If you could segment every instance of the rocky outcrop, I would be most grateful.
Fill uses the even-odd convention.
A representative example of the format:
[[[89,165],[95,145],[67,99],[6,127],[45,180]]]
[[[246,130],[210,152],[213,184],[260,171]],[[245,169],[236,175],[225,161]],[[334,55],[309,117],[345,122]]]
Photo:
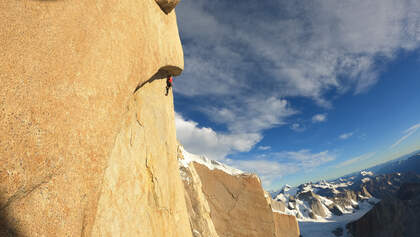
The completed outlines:
[[[276,202],[271,200],[269,194],[264,191],[259,178],[253,174],[245,174],[241,172],[216,161],[211,161],[204,157],[197,157],[195,162],[189,157],[183,158],[182,151],[179,156],[181,165],[180,170],[186,192],[187,205],[189,208],[191,228],[194,236],[213,237],[217,236],[224,237],[262,237],[299,236],[299,228],[295,217],[273,212],[272,209]],[[195,156],[191,154],[185,153],[189,156]],[[184,162],[188,160],[191,162]]]
[[[202,184],[200,178],[197,173],[192,163],[190,163],[188,168],[184,167],[180,167],[180,171],[183,178],[184,179],[185,197],[189,215],[191,228],[193,233],[193,237],[219,237],[214,226],[213,222],[211,218],[211,212],[209,204],[207,201],[207,198],[202,191]]]
[[[2,232],[30,236],[192,236],[189,226],[183,186],[178,172],[172,95],[165,96],[165,76],[169,74],[178,75],[183,69],[183,57],[174,10],[167,14],[155,0],[123,1],[96,0],[73,3],[66,1],[24,1],[3,1],[0,5],[0,16],[2,23],[0,30],[0,75],[2,83],[0,90],[0,211]]]
[[[179,2],[181,0],[156,0],[156,1],[164,12],[168,14],[169,13],[174,9]]]
[[[285,212],[286,207],[285,207],[284,203],[277,201],[273,200],[270,196],[270,200],[269,201],[271,205],[272,210],[281,212]]]
[[[413,183],[420,182],[420,175],[418,174],[407,172],[409,173],[395,173],[379,175],[373,178],[361,185],[366,188],[364,189],[371,195],[377,198],[383,199],[387,198],[391,198],[395,196],[403,183]]]
[[[273,214],[275,226],[276,237],[299,237],[300,235],[299,226],[295,217],[291,215],[281,214],[283,213],[274,212]]]
[[[358,220],[350,223],[346,226],[354,237],[382,237],[417,236],[420,231],[419,221],[420,219],[420,183],[411,183],[409,184],[403,184],[395,197],[385,199],[376,204],[368,213]]]
[[[310,209],[312,212],[308,215],[311,215],[311,218],[316,219],[315,215],[322,217],[326,217],[326,213],[318,195],[317,195],[311,191],[306,191],[308,192],[300,193],[298,196],[299,199],[305,201],[309,204]]]
[[[275,236],[275,232],[273,216],[272,212],[264,196],[264,192],[259,179],[256,175],[248,175],[246,174],[234,176],[228,174],[220,170],[210,170],[205,166],[197,163],[193,163],[203,185],[202,190],[206,197],[210,205],[212,219],[217,232],[221,236],[226,237]]]

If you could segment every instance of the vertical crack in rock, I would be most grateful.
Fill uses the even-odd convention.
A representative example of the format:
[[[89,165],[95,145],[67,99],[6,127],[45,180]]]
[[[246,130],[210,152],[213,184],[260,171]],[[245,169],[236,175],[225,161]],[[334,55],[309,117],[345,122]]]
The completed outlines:
[[[145,162],[148,175],[152,185],[151,189],[153,196],[155,207],[160,211],[164,211],[171,215],[172,215],[172,211],[168,209],[168,208],[161,205],[161,199],[159,195],[161,193],[158,180],[155,176],[153,171],[153,167],[149,164],[149,155],[147,151],[146,156],[146,162]]]

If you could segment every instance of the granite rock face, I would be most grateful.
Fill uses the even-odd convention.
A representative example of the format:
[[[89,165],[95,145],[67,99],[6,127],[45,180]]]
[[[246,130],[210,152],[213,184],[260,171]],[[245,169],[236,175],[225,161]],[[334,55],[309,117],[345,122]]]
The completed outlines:
[[[190,214],[190,220],[192,232],[195,237],[223,237],[273,237],[288,236],[290,237],[299,236],[299,228],[295,217],[274,212],[274,208],[282,209],[277,202],[273,201],[268,193],[263,190],[259,177],[253,174],[246,174],[240,171],[227,166],[219,162],[185,152],[189,157],[184,158],[182,151],[177,155],[180,160],[180,172],[183,180],[186,193],[187,206]]]
[[[200,178],[195,169],[193,164],[191,163],[188,168],[184,167],[180,167],[180,171],[184,180],[185,196],[187,207],[188,209],[191,227],[194,237],[219,237],[216,230],[211,217],[211,212],[209,203],[208,203],[206,195],[202,191],[202,184]]]
[[[179,75],[183,68],[183,54],[178,33],[175,12],[165,13],[155,0],[131,1],[96,0],[73,3],[66,1],[24,1],[4,1],[0,3],[0,16],[2,23],[0,30],[0,110],[0,224],[1,234],[16,234],[26,236],[192,236],[185,202],[183,185],[179,176],[176,158],[176,141],[172,95],[165,96],[165,79],[166,74]]]
[[[298,223],[295,217],[295,216],[283,214],[277,212],[273,212],[274,221],[275,225],[276,237],[298,237],[300,236],[300,232]]]
[[[275,236],[275,231],[272,211],[265,197],[259,178],[255,175],[250,175],[246,174],[233,176],[217,169],[211,170],[205,166],[194,162],[194,166],[199,176],[202,183],[202,190],[205,195],[210,206],[212,219],[217,232],[219,236],[228,237],[238,237]]]

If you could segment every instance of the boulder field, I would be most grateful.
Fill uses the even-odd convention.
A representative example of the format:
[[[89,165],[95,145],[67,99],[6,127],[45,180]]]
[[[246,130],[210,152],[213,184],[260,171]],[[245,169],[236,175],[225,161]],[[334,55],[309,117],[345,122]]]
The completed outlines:
[[[20,0],[22,1],[1,1],[0,6],[0,62],[0,236],[119,236],[186,237],[198,235],[191,226],[198,226],[204,236],[274,236],[279,231],[294,225],[292,220],[272,216],[257,176],[226,177],[222,174],[205,171],[206,167],[197,167],[192,176],[197,182],[187,187],[179,175],[172,91],[165,97],[166,75],[179,75],[183,69],[183,56],[174,9],[179,0],[131,0],[123,1],[97,0],[73,2]],[[193,194],[190,190],[203,190]],[[212,198],[219,191],[221,196]]]

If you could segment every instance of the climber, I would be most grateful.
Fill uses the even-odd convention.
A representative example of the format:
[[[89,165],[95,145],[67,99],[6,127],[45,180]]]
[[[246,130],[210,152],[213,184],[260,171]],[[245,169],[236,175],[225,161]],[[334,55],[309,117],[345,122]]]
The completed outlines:
[[[170,75],[167,76],[167,82],[166,80],[167,85],[166,86],[166,97],[168,94],[169,90],[172,86],[173,81],[173,77]]]

